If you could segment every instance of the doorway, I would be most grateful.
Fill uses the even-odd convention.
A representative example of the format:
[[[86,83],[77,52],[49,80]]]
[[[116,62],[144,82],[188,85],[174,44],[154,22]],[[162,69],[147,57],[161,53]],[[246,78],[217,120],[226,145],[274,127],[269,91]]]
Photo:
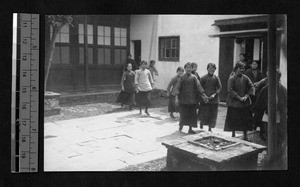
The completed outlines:
[[[137,66],[139,66],[141,61],[141,40],[135,40],[133,41],[134,47],[134,59],[137,64]]]

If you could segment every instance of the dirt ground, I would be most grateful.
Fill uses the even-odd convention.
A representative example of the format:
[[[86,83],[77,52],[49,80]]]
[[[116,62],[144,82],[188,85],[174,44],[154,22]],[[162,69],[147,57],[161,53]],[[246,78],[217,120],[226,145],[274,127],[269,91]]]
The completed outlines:
[[[116,112],[121,112],[127,110],[128,110],[128,106],[125,106],[121,107],[120,104],[114,103],[96,103],[88,102],[82,103],[84,102],[80,102],[76,103],[72,103],[65,105],[61,105],[61,111],[59,115],[49,116],[44,118],[44,122],[51,122],[65,120],[79,118],[87,117]],[[162,97],[155,97],[157,98],[152,98],[150,107],[154,108],[159,107],[167,106],[168,104],[168,98]]]

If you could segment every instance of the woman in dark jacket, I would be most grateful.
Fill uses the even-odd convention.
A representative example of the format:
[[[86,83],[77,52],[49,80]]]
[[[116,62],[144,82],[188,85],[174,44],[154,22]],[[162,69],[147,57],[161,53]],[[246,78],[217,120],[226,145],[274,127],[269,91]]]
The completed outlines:
[[[252,120],[252,114],[250,106],[251,106],[251,100],[249,96],[254,94],[254,87],[250,79],[242,73],[245,71],[245,65],[239,61],[234,68],[235,75],[229,78],[228,83],[227,92],[228,90],[228,97],[226,103],[228,107],[227,112],[224,129],[224,131],[232,131],[232,137],[235,137],[235,131],[244,131],[244,140],[247,140],[247,130],[251,130]]]
[[[133,64],[129,63],[127,65],[126,71],[123,73],[121,81],[122,90],[118,97],[116,102],[119,103],[121,103],[122,107],[124,105],[129,105],[129,110],[132,110],[133,105],[135,105],[135,99],[136,87],[134,81],[135,77],[135,73],[132,70],[132,65]]]
[[[207,103],[203,103],[205,102],[201,101],[201,106],[199,114],[200,123],[200,127],[202,130],[203,125],[207,125],[209,127],[209,131],[216,126],[216,122],[218,113],[219,95],[220,92],[222,88],[221,82],[220,80],[214,73],[216,69],[216,65],[212,63],[207,64],[207,69],[208,73],[200,78],[200,83],[202,86],[204,90],[204,92],[208,98],[209,102]]]
[[[259,71],[258,66],[258,61],[254,60],[251,64],[251,69],[250,67],[247,71],[246,69],[245,75],[247,75],[250,79],[252,82],[253,83],[259,82],[263,77],[261,72]]]
[[[186,73],[180,77],[177,83],[176,89],[175,92],[175,103],[179,103],[180,113],[180,117],[179,130],[181,131],[184,125],[188,125],[189,129],[188,133],[193,134],[197,133],[191,129],[194,127],[197,127],[197,113],[196,111],[198,103],[197,97],[198,93],[202,95],[204,99],[208,102],[208,98],[204,96],[204,91],[201,85],[196,76],[191,73],[192,71],[192,66],[190,62],[187,62],[184,67],[186,72]]]

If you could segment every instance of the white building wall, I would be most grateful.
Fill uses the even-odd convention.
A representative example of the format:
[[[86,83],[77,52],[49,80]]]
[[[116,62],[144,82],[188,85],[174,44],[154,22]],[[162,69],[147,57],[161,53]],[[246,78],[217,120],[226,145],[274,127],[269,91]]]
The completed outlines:
[[[255,16],[253,15],[132,15],[131,18],[130,34],[131,40],[141,40],[142,49],[141,59],[149,62],[152,59],[156,61],[156,66],[159,73],[158,77],[154,76],[155,80],[156,88],[165,90],[171,78],[176,75],[176,71],[177,67],[181,66],[183,67],[186,62],[195,62],[198,64],[198,68],[197,72],[202,76],[207,73],[206,66],[209,62],[215,63],[217,67],[215,74],[218,75],[219,59],[219,38],[210,38],[209,35],[219,33],[219,28],[215,26],[212,26],[215,20],[222,19],[238,18],[240,17]],[[180,58],[179,62],[165,61],[158,61],[158,38],[162,36],[180,36]],[[282,71],[283,75],[282,80],[285,81],[287,73]],[[131,51],[133,54],[133,47],[131,47]],[[149,49],[151,45],[153,49]]]

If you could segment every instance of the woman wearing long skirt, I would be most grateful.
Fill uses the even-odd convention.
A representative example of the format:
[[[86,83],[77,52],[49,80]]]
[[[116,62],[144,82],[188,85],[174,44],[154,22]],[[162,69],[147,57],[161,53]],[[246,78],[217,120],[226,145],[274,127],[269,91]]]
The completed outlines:
[[[201,101],[201,108],[199,114],[200,123],[200,127],[202,130],[204,124],[205,125],[209,127],[209,131],[216,126],[216,122],[218,113],[219,95],[220,92],[222,88],[221,82],[220,80],[214,73],[216,69],[216,65],[212,63],[208,63],[207,68],[208,74],[205,75],[200,78],[200,83],[202,86],[204,90],[204,92],[208,98],[209,102],[207,103],[203,103],[205,102]]]
[[[146,70],[147,64],[147,62],[146,61],[142,61],[141,64],[140,69],[136,71],[135,81],[136,87],[137,85],[138,92],[136,95],[136,102],[138,107],[139,105],[140,113],[141,115],[142,113],[142,106],[145,106],[145,112],[149,117],[150,115],[148,111],[148,108],[150,104],[151,98],[150,100],[151,95],[151,91],[154,83],[150,72],[147,68]]]
[[[253,84],[249,78],[242,73],[245,71],[245,66],[242,62],[237,62],[234,68],[235,75],[229,78],[228,83],[227,89],[228,93],[227,101],[226,103],[228,107],[227,112],[224,129],[224,131],[232,131],[232,137],[235,137],[235,131],[243,131],[244,135],[244,140],[247,140],[247,131],[251,129],[252,122],[251,101],[249,95],[254,95],[254,88]]]
[[[195,75],[191,74],[192,70],[192,66],[190,62],[187,62],[184,67],[186,72],[184,75],[179,78],[175,91],[175,103],[179,102],[180,112],[180,117],[179,130],[181,131],[184,125],[185,125],[189,126],[189,130],[188,133],[193,134],[197,133],[191,129],[194,127],[197,127],[197,113],[196,111],[198,102],[197,99],[197,95],[200,94],[208,103],[207,97],[204,97],[204,91],[200,83]]]
[[[121,106],[125,105],[129,105],[129,110],[132,110],[132,108],[135,103],[135,95],[136,89],[134,81],[135,74],[132,70],[132,64],[128,62],[126,70],[123,74],[121,81],[122,90],[118,97],[116,102],[119,103],[121,103]]]
[[[170,112],[170,116],[171,118],[175,118],[173,114],[173,112],[179,112],[179,108],[177,104],[176,106],[175,99],[175,88],[177,84],[179,78],[183,75],[184,71],[184,68],[180,67],[178,67],[176,73],[177,71],[177,75],[171,79],[170,83],[168,85],[167,90],[167,94],[169,97],[168,112]]]

